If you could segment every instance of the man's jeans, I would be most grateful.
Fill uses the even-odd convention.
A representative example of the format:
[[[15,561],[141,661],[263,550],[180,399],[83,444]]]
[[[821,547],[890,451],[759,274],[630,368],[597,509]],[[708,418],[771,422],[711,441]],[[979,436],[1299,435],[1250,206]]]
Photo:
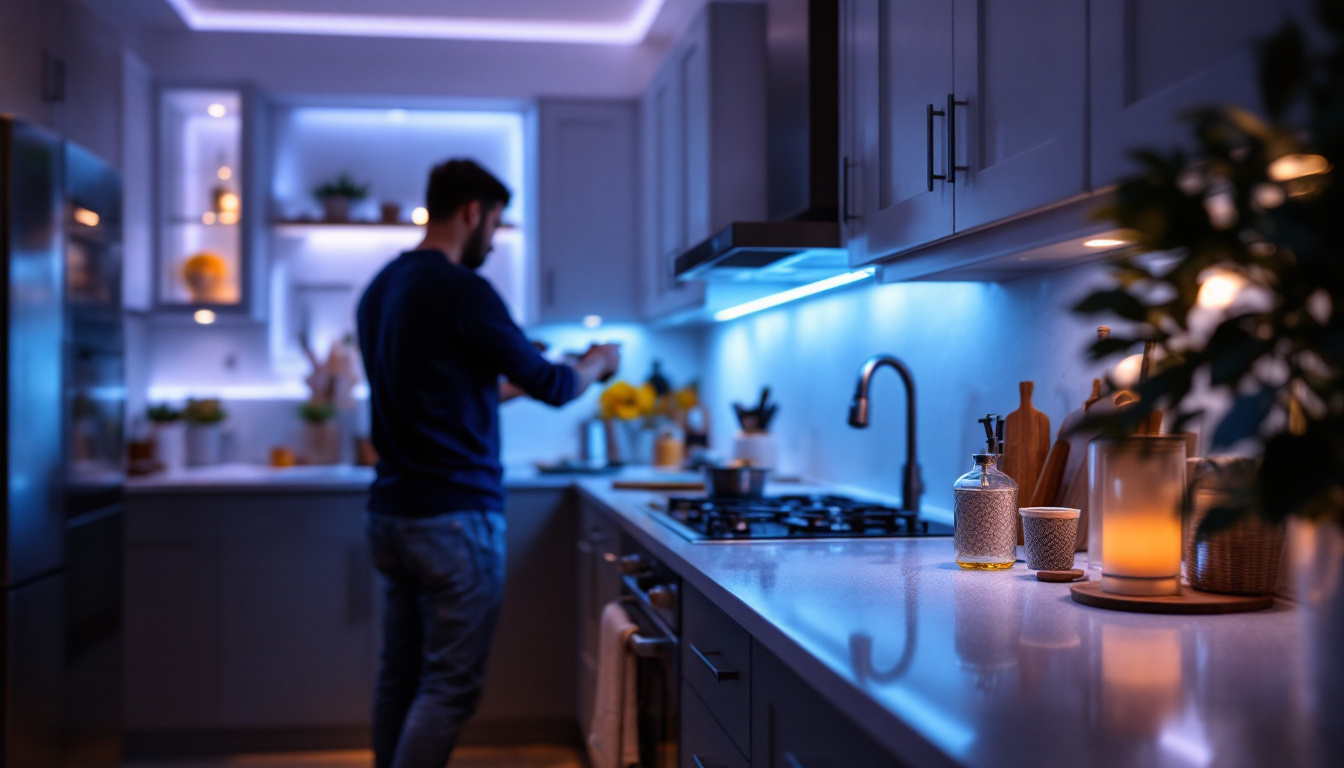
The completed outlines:
[[[501,602],[504,578],[504,516],[496,512],[455,512],[428,518],[409,518],[369,512],[366,525],[375,564],[383,576],[385,596],[381,666],[375,694],[373,738],[377,768],[443,768],[467,719],[473,714],[480,696],[487,658]]]

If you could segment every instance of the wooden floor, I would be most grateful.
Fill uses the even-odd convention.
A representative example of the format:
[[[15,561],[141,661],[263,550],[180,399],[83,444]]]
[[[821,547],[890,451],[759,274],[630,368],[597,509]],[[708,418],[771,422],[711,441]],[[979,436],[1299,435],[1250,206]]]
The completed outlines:
[[[371,768],[373,761],[372,752],[361,750],[347,751],[268,753],[202,759],[176,760],[134,761],[124,763],[122,768]],[[518,747],[460,747],[455,751],[448,768],[586,768],[586,762],[575,749],[562,746],[522,746]]]

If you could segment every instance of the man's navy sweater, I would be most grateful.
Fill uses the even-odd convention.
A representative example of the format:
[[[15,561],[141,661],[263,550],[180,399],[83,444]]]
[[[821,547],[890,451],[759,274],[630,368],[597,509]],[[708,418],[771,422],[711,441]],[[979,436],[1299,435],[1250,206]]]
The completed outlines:
[[[453,264],[438,249],[405,252],[381,270],[366,289],[357,309],[358,336],[370,389],[372,441],[380,457],[368,507],[370,511],[416,517],[466,510],[502,510],[504,498],[499,435],[499,385],[501,375],[535,399],[558,406],[576,397],[577,381],[574,369],[546,361],[512,320],[506,306],[488,282],[471,270]]]

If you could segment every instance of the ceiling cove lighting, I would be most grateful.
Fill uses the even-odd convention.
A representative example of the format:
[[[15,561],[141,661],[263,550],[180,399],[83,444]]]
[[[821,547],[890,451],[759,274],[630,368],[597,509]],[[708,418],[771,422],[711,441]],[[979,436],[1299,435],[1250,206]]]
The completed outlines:
[[[193,31],[213,31],[339,35],[367,37],[462,39],[518,42],[635,45],[643,41],[666,0],[642,0],[634,14],[624,22],[570,22],[555,20],[541,20],[485,18],[458,18],[364,14],[234,10],[198,7],[193,0],[167,0],[185,23]]]
[[[714,313],[713,318],[719,322],[733,320],[755,312],[774,307],[812,295],[844,286],[869,278],[876,272],[873,268],[869,268],[835,276],[740,304]]]

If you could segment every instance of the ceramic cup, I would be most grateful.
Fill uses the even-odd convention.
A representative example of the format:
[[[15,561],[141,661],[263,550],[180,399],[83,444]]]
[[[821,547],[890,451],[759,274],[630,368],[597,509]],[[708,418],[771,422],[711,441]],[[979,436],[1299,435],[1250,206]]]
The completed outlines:
[[[1080,511],[1073,508],[1041,507],[1019,508],[1022,519],[1028,568],[1034,570],[1065,570],[1073,568],[1076,540]]]

